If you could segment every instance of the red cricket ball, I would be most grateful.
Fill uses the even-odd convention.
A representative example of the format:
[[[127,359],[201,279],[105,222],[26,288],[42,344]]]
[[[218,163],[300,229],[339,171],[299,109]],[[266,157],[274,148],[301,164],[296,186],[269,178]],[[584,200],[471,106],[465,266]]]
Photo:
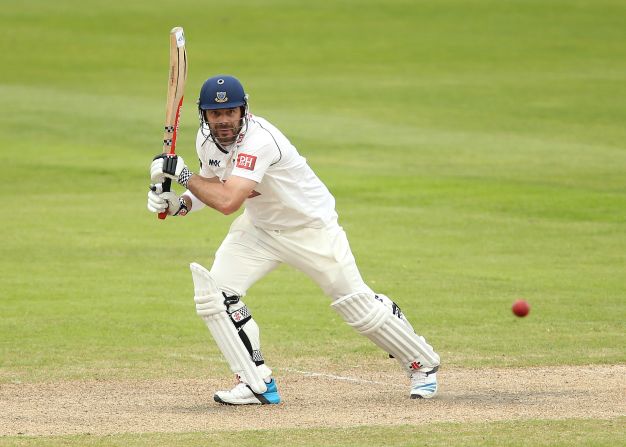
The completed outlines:
[[[521,317],[525,317],[530,311],[530,307],[529,303],[525,300],[521,299],[517,299],[513,304],[512,307],[512,311],[516,316]]]

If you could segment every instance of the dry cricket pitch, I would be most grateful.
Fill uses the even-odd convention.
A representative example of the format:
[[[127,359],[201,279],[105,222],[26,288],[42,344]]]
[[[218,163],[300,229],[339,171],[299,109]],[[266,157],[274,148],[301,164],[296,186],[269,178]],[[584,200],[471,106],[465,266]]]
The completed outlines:
[[[482,422],[506,420],[591,418],[596,419],[611,419],[626,415],[626,365],[592,365],[526,368],[441,369],[439,374],[440,390],[436,398],[429,400],[409,400],[407,379],[395,368],[375,372],[356,369],[349,372],[308,371],[286,368],[274,370],[283,402],[279,405],[234,407],[216,404],[211,397],[216,389],[231,388],[229,380],[212,378],[204,380],[88,381],[65,381],[0,385],[0,435],[57,435],[90,433],[96,435],[123,433],[209,431],[243,429],[346,427],[365,425],[417,425],[435,422]]]

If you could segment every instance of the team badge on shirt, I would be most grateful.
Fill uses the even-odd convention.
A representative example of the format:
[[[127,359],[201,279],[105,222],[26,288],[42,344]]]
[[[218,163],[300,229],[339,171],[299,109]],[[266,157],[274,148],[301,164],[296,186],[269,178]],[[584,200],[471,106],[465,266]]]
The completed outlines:
[[[252,155],[249,155],[244,153],[240,153],[237,158],[236,167],[253,171],[254,169],[257,157]]]

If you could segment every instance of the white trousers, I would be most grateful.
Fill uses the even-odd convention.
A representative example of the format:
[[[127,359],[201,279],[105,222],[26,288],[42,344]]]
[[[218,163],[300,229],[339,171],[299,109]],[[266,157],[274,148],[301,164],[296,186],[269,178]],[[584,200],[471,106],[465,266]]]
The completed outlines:
[[[376,295],[364,282],[359,272],[345,233],[335,220],[322,228],[302,228],[283,231],[272,231],[254,227],[245,212],[233,222],[227,235],[217,252],[210,274],[217,284],[226,294],[243,297],[251,286],[282,263],[295,267],[311,277],[333,301],[333,304],[345,320],[383,349],[392,354],[409,374],[422,365],[432,367],[438,365],[439,357],[421,336],[416,335],[411,325],[392,300],[381,294]],[[259,328],[254,319],[249,319],[239,331],[240,336],[245,335],[251,357],[259,367],[264,378],[272,373],[265,365],[260,348]],[[233,307],[229,307],[228,311],[231,316],[244,305],[241,300]],[[376,326],[387,325],[373,332],[369,322],[363,318],[376,320]],[[404,323],[394,325],[396,317]],[[377,306],[383,306],[385,311],[376,310]],[[392,316],[391,325],[386,315]],[[364,322],[367,330],[361,330]],[[357,303],[354,296],[361,298]]]
[[[335,300],[347,295],[361,292],[373,295],[374,293],[364,282],[358,269],[345,232],[336,221],[322,228],[302,228],[286,230],[265,230],[254,226],[244,212],[232,223],[229,232],[216,253],[211,273],[220,288],[230,295],[244,296],[251,286],[282,263],[287,264],[303,272],[315,281],[327,295]]]

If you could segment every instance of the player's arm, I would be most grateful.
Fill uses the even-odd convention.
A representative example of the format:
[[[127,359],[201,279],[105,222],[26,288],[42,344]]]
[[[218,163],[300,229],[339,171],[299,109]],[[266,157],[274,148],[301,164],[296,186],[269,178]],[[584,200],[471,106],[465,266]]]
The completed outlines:
[[[207,205],[226,215],[236,212],[250,195],[258,183],[255,181],[241,177],[233,176],[223,183],[218,181],[213,181],[194,174],[189,180],[186,187],[202,202]]]
[[[188,189],[180,196],[184,202],[187,209],[187,213],[194,211],[198,211],[207,205],[198,198]],[[200,173],[199,176],[203,178],[207,181],[215,183],[221,183],[221,180],[217,176],[207,177]]]
[[[199,175],[195,175],[186,167],[183,158],[175,155],[171,156],[159,155],[153,160],[150,169],[153,184],[162,183],[165,178],[171,178],[186,188],[203,203],[226,215],[230,214],[238,210],[259,182],[253,180],[233,175],[226,183],[218,183],[211,179],[205,178]]]

